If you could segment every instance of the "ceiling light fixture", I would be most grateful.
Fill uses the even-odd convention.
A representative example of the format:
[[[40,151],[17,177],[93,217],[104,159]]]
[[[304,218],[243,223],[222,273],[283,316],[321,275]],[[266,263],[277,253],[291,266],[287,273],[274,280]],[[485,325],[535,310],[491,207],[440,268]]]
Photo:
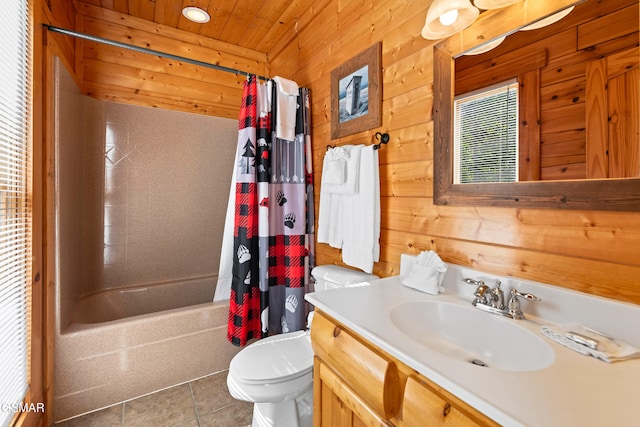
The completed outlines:
[[[474,5],[480,9],[487,10],[503,8],[521,1],[522,0],[474,0]]]
[[[470,0],[435,0],[428,10],[425,23],[421,33],[424,39],[435,40],[448,37],[464,29],[473,23],[479,14],[479,10],[471,4]]]
[[[506,36],[502,36],[492,41],[478,47],[472,49],[463,54],[465,55],[476,55],[484,53],[489,51],[493,49],[499,45],[505,40]]]
[[[521,27],[521,31],[526,31],[538,29],[552,24],[562,19],[574,10],[574,6],[570,7],[552,15],[531,24],[522,28]]]
[[[209,14],[204,10],[197,7],[186,7],[182,10],[182,14],[189,20],[193,22],[202,24],[208,22],[210,18]]]

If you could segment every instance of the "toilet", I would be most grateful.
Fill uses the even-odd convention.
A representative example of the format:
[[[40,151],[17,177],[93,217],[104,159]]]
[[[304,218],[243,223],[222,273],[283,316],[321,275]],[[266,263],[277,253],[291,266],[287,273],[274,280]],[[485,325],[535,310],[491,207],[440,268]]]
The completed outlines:
[[[254,403],[252,427],[311,427],[313,423],[313,351],[311,345],[309,330],[276,335],[256,341],[239,352],[231,361],[227,379],[227,383],[230,394],[236,399]],[[379,278],[377,276],[338,266],[326,265],[314,267],[311,274],[315,280],[315,291],[318,292],[343,287]],[[311,323],[312,312],[309,316],[308,327]]]

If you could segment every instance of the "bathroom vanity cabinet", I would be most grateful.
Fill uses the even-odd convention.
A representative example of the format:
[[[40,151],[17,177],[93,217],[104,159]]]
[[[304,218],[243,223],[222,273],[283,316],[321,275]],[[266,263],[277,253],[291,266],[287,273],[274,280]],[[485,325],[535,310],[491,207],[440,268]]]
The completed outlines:
[[[436,425],[461,427],[472,426],[498,426],[495,422],[488,418],[404,364],[367,341],[321,311],[317,309],[311,329],[311,339],[314,352],[314,426],[415,426]]]

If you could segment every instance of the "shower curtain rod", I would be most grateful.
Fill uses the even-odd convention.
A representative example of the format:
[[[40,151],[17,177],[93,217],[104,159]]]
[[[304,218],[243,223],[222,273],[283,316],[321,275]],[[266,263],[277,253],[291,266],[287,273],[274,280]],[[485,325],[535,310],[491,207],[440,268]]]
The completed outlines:
[[[196,65],[236,74],[244,75],[248,76],[253,75],[262,80],[269,80],[269,78],[262,76],[219,65],[196,60],[167,53],[155,50],[140,47],[83,33],[52,26],[47,24],[42,25],[49,31],[88,40],[139,52],[163,57]]]

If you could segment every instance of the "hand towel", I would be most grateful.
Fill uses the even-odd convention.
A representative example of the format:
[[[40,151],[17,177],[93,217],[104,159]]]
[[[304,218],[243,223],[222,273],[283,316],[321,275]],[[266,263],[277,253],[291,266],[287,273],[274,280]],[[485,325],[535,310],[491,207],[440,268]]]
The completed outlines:
[[[330,184],[341,185],[345,183],[346,177],[346,169],[347,163],[346,159],[326,159],[323,165],[323,180],[326,184]]]
[[[352,219],[344,213],[346,201],[342,196],[348,194],[352,194],[357,191],[360,166],[360,155],[363,145],[353,146],[349,145],[329,149],[325,154],[323,165],[323,171],[321,179],[317,238],[319,243],[327,243],[332,247],[339,249],[343,248],[343,230],[351,225]],[[335,173],[330,170],[333,166],[330,161],[340,159],[348,159],[345,168],[345,180],[341,185],[333,182],[336,178]]]
[[[640,349],[614,339],[582,325],[578,324],[566,324],[564,325],[546,325],[541,327],[541,333],[556,342],[584,355],[588,355],[609,363],[640,357]],[[591,340],[594,340],[597,344],[597,348],[592,348],[586,345],[579,343],[567,337],[572,334],[578,334]]]
[[[342,200],[340,194],[333,194],[326,190],[330,184],[326,181],[330,181],[333,179],[332,174],[328,169],[330,168],[328,161],[334,156],[338,157],[342,151],[338,151],[334,148],[326,151],[323,166],[323,171],[321,179],[318,217],[317,240],[320,243],[327,243],[332,247],[340,249],[342,246],[342,228],[343,224],[341,220]]]
[[[352,145],[330,148],[325,155],[324,161],[331,159],[335,159],[339,158],[345,160],[344,168],[345,178],[344,182],[338,184],[324,179],[325,170],[323,166],[323,178],[322,185],[324,185],[326,193],[339,194],[353,194],[358,192],[358,187],[360,171],[361,157],[361,153],[364,146],[360,145],[352,146]]]
[[[444,290],[442,283],[447,270],[447,266],[434,251],[424,251],[419,254],[415,263],[411,267],[407,276],[402,279],[402,284],[406,286],[432,295],[436,295]]]
[[[358,190],[355,194],[342,195],[342,212],[343,230],[342,259],[345,264],[358,268],[368,273],[372,273],[374,262],[379,261],[380,211],[379,166],[378,153],[373,146],[364,146],[361,150],[358,180]]]
[[[297,102],[299,86],[296,82],[277,76],[273,79],[276,84],[277,103],[276,114],[276,137],[284,140],[293,141],[295,138],[295,128],[297,109]]]
[[[342,249],[342,232],[343,228],[342,215],[342,195],[327,193],[325,189],[324,191],[321,184],[318,219],[317,240],[320,243],[328,243],[332,248]]]
[[[329,148],[324,156],[322,177],[321,184],[327,186],[333,185],[338,187],[345,183],[347,175],[347,162],[349,158],[349,155],[345,149],[341,147]]]

